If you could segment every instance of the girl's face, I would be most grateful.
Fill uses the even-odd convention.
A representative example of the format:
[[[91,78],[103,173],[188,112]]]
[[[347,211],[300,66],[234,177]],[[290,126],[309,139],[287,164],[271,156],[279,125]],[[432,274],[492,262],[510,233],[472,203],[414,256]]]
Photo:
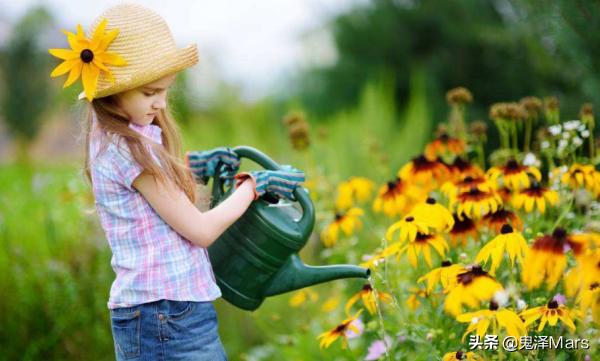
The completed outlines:
[[[176,74],[172,74],[155,81],[134,89],[120,93],[117,97],[117,101],[119,106],[125,113],[128,117],[129,121],[141,126],[151,124],[160,110],[165,108],[167,104],[167,94],[168,90],[175,81]]]

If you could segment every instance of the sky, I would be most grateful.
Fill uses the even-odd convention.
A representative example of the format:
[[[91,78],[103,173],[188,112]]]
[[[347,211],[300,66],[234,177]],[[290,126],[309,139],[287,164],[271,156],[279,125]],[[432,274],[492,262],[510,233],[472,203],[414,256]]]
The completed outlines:
[[[244,97],[252,99],[269,93],[281,79],[299,67],[309,63],[330,62],[335,56],[330,37],[322,26],[331,17],[358,3],[363,3],[368,0],[259,0],[255,1],[241,0],[157,0],[137,1],[130,1],[148,6],[163,16],[169,25],[177,43],[182,47],[194,42],[198,45],[201,61],[198,72],[213,72],[212,76],[217,76],[239,86]],[[107,8],[120,2],[100,0],[89,1],[75,0],[0,0],[0,22],[15,23],[30,6],[45,5],[57,19],[61,27],[74,31],[79,22],[86,30],[94,19]],[[312,40],[306,41],[307,34],[318,34],[307,38]],[[0,33],[8,27],[0,25]]]

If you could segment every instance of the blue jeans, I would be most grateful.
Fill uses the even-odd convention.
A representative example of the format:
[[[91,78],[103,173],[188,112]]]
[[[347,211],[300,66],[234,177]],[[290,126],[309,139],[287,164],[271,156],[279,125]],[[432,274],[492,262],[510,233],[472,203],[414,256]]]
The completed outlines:
[[[161,300],[130,307],[118,308],[110,310],[112,330],[117,360],[154,361],[166,360],[215,361],[227,360],[225,352],[217,331],[218,326],[215,309],[212,302],[175,301],[167,300]]]

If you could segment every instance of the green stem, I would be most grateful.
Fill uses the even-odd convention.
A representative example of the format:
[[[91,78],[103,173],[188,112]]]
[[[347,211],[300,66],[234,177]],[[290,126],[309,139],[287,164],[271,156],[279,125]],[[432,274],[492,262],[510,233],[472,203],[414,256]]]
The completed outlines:
[[[527,153],[531,150],[530,149],[531,136],[533,119],[529,118],[525,120],[525,129],[524,148],[524,152]]]
[[[565,209],[561,214],[554,224],[552,229],[555,229],[560,223],[569,211],[571,210],[574,198],[572,197],[573,196],[569,197],[569,201],[566,208]]]

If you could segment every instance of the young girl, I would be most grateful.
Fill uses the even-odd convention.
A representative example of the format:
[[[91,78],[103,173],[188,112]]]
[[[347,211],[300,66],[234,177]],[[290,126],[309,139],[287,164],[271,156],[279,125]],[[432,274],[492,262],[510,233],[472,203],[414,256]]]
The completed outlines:
[[[50,49],[50,53],[64,60],[50,75],[57,76],[69,72],[66,87],[82,76],[84,91],[80,97],[89,100],[88,130],[86,136],[86,173],[92,184],[97,212],[113,254],[111,264],[117,276],[111,288],[108,304],[117,359],[156,360],[225,360],[226,356],[217,331],[216,313],[212,301],[222,295],[215,280],[206,248],[246,211],[251,203],[266,192],[288,198],[305,177],[300,171],[262,171],[235,174],[235,191],[218,206],[206,212],[201,212],[194,206],[196,186],[195,181],[205,181],[215,174],[216,167],[221,164],[229,176],[237,172],[240,160],[235,152],[223,147],[204,152],[194,151],[186,153],[187,168],[179,159],[180,142],[176,126],[168,111],[167,94],[178,72],[195,64],[198,60],[196,46],[177,49],[167,24],[157,13],[138,5],[118,5],[107,10],[95,21],[87,39],[80,25],[76,34],[66,32],[71,49]]]

